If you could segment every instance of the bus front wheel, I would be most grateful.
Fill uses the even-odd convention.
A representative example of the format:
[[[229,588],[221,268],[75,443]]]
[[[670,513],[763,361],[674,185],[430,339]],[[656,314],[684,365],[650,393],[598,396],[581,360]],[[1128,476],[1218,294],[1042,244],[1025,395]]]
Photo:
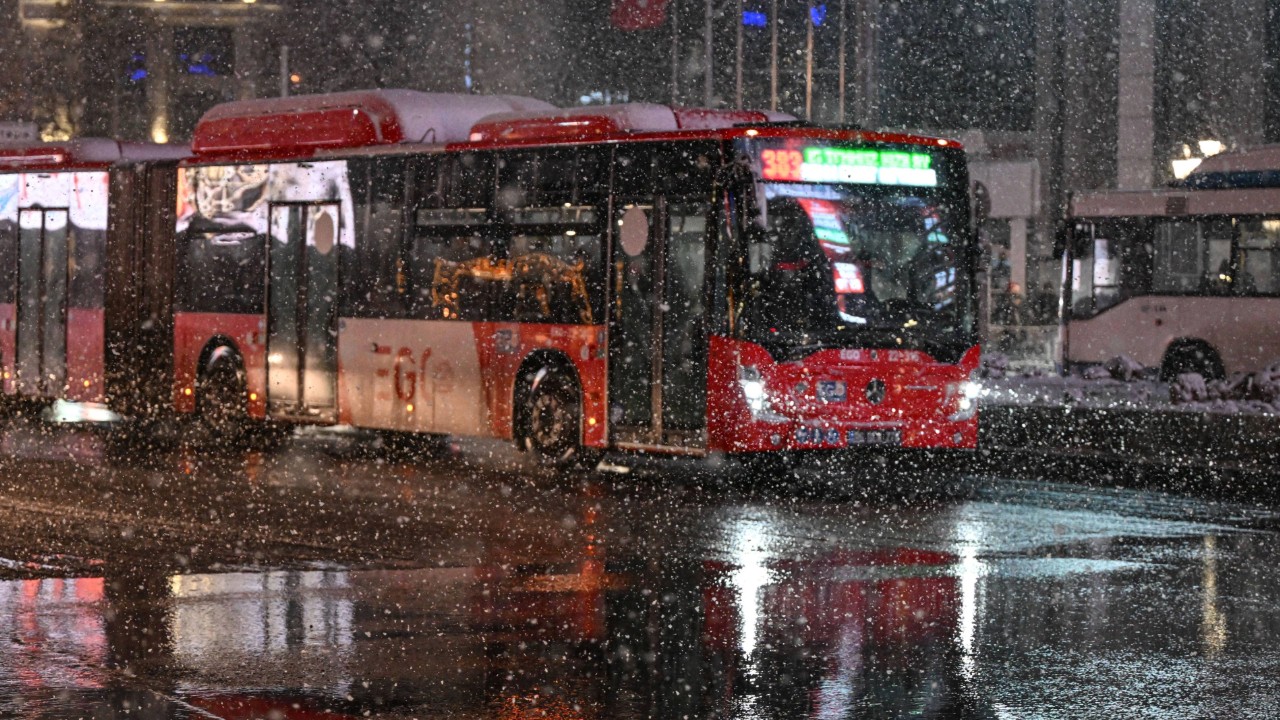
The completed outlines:
[[[559,373],[543,368],[530,378],[523,432],[524,448],[536,456],[542,463],[560,467],[583,463],[585,456],[581,443],[581,395],[575,382]]]

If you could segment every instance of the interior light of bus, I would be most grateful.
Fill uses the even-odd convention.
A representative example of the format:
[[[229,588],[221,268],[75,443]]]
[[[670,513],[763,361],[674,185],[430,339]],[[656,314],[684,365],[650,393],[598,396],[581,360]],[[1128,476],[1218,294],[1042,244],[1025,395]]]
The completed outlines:
[[[258,398],[258,396],[256,392],[253,392],[249,393],[249,400],[252,402],[256,402]]]
[[[88,388],[91,386],[91,381],[87,379],[83,381],[83,387]]]
[[[414,412],[414,405],[411,403],[407,404],[406,405],[406,412],[410,413]]]
[[[593,417],[589,418],[588,419],[588,425],[593,426],[597,425],[597,419]]]
[[[190,396],[194,393],[193,392],[192,388],[188,387],[185,387],[182,392],[186,396]]]

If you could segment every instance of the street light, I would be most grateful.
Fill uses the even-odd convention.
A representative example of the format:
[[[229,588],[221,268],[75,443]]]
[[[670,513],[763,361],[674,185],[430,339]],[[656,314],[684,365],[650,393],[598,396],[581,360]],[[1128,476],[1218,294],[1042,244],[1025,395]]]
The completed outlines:
[[[1201,139],[1197,144],[1201,154],[1205,158],[1213,156],[1222,152],[1225,148],[1224,143],[1215,139]]]
[[[1190,144],[1182,144],[1182,157],[1173,159],[1170,164],[1175,179],[1182,180],[1188,177],[1205,159],[1221,153],[1227,148],[1222,141],[1210,138],[1206,138],[1196,142],[1195,152]]]

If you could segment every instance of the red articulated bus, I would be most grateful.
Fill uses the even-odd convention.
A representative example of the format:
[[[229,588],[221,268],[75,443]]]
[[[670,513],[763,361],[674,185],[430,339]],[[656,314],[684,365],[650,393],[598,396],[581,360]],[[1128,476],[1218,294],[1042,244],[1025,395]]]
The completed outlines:
[[[808,126],[760,112],[680,109],[638,104],[560,110],[528,98],[442,95],[386,90],[228,103],[205,114],[177,177],[174,397],[179,412],[199,412],[229,427],[256,420],[345,425],[394,431],[507,438],[553,462],[608,448],[691,455],[860,447],[973,448],[977,437],[974,376],[980,359],[974,320],[973,247],[963,149],[949,140]]]
[[[0,377],[4,400],[45,404],[54,400],[102,403],[115,398],[122,410],[136,411],[167,406],[167,398],[156,396],[153,371],[169,367],[167,277],[172,273],[171,231],[155,222],[172,208],[172,177],[177,161],[187,150],[154,145],[126,144],[104,139],[86,139],[62,143],[0,146]],[[139,379],[149,377],[149,387],[138,386]]]

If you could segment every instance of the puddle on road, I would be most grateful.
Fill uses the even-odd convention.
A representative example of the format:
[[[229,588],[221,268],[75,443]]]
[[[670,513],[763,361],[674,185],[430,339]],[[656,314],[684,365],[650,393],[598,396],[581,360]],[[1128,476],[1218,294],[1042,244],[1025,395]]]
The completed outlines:
[[[420,507],[443,531],[432,540],[415,535],[431,568],[327,569],[175,575],[168,569],[92,567],[101,577],[0,582],[0,718],[270,718],[274,720],[355,717],[622,718],[731,717],[740,718],[1221,716],[1280,707],[1280,623],[1277,537],[1267,533],[1238,533],[1179,507],[1143,514],[1126,495],[1098,506],[1095,494],[1018,502],[994,492],[972,502],[893,506],[687,493],[679,497],[637,484],[624,494],[611,485],[513,484],[406,469],[404,478],[354,462],[337,464],[298,453],[265,462],[255,454],[192,485],[212,494],[247,485],[277,489],[281,504],[298,498],[283,492],[325,480],[325,489],[448,493]],[[200,456],[176,453],[179,463],[195,467]],[[300,530],[327,533],[326,519]]]
[[[1259,687],[1275,696],[1275,684],[1232,683],[1229,674],[1277,666],[1271,640],[1256,631],[1278,625],[1275,607],[1235,601],[1275,587],[1227,562],[1244,550],[1215,535],[1178,541],[1200,546],[1200,557],[1177,568],[1103,557],[980,557],[960,547],[958,553],[902,547],[844,549],[799,557],[774,554],[764,537],[744,535],[736,561],[665,558],[611,561],[598,546],[556,565],[485,564],[417,569],[279,571],[189,575],[108,572],[105,578],[0,582],[0,698],[0,717],[168,718],[523,717],[582,718],[717,717],[769,718],[874,716],[993,717],[1037,709],[1045,716],[1104,716],[1088,705],[1091,692],[1140,698],[1137,706],[1161,711],[1169,697],[1150,688],[1150,670],[1177,664],[1217,694],[1187,691],[1180,702],[1202,711],[1230,707],[1231,687],[1253,699]]]

